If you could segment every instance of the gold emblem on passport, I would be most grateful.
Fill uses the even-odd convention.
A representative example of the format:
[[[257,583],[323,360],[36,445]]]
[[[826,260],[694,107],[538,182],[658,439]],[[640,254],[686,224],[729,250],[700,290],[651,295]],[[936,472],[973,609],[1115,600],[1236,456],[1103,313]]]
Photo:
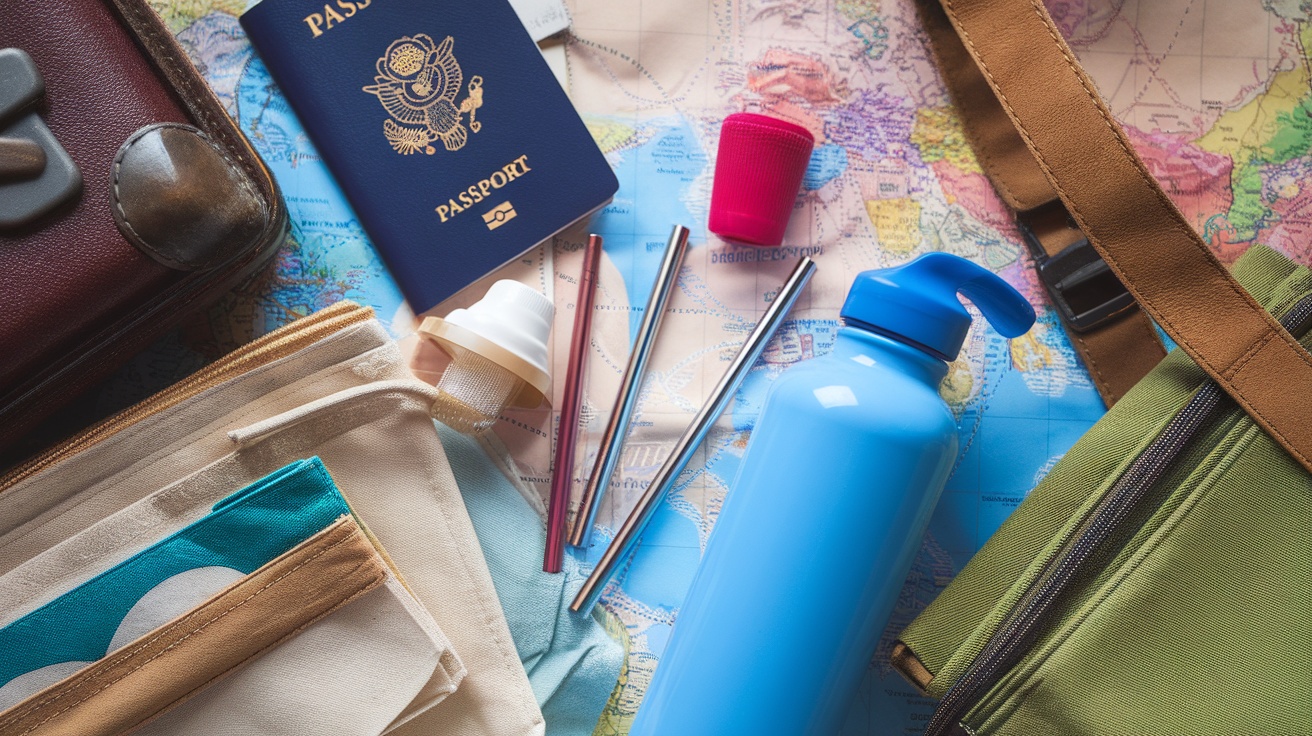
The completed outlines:
[[[390,118],[383,121],[383,133],[393,149],[404,156],[419,152],[434,154],[436,150],[432,144],[439,140],[447,151],[459,150],[467,141],[469,132],[478,133],[482,124],[475,119],[476,109],[483,104],[482,76],[473,76],[469,81],[464,100],[455,103],[463,82],[462,70],[452,51],[454,38],[448,36],[438,45],[425,33],[411,37],[403,37],[391,43],[376,65],[375,84],[362,87],[363,91],[376,95]],[[468,129],[463,118],[468,113]]]
[[[506,222],[516,217],[516,213],[511,202],[507,201],[498,205],[488,212],[483,214],[482,216],[488,229],[493,230],[499,227]]]

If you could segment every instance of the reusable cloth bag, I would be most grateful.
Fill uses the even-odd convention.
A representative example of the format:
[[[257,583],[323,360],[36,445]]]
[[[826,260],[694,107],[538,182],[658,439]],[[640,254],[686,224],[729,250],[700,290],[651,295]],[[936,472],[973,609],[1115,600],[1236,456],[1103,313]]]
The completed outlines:
[[[901,634],[892,662],[913,683],[942,702],[927,726],[927,734],[1312,734],[1312,360],[1303,337],[1312,323],[1310,275],[1274,252],[1256,245],[1228,273],[1154,181],[1038,0],[918,0],[937,58],[983,168],[1026,232],[1042,278],[1064,315],[1104,396],[1114,402],[1123,386],[1149,371],[1057,465],[945,591]],[[1162,361],[1138,349],[1153,339],[1149,317],[1180,346]]]
[[[297,461],[210,506],[191,503],[190,495],[208,479],[195,475],[117,513],[0,578],[0,651],[0,733],[112,735],[142,725],[139,734],[285,734],[362,736],[384,733],[452,693],[465,672],[446,638],[373,547],[318,459]],[[166,520],[138,508],[145,504],[171,512]]]
[[[0,479],[0,574],[155,492],[203,469],[202,496],[212,502],[294,460],[318,455],[366,528],[386,550],[398,574],[446,635],[468,672],[453,694],[392,732],[398,734],[541,734],[544,721],[516,651],[473,529],[428,412],[435,389],[411,377],[396,347],[366,309],[341,303],[271,334]]]

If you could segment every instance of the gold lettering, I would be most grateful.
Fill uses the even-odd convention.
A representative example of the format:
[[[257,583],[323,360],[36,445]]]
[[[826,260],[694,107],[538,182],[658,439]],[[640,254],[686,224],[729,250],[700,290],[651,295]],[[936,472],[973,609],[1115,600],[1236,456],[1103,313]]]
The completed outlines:
[[[372,0],[356,0],[356,4],[359,9],[363,9],[369,6]]]
[[[328,30],[332,28],[334,24],[334,20],[338,23],[344,22],[344,18],[329,5],[325,4],[324,6],[325,30]]]
[[[343,10],[346,18],[352,17],[357,11],[357,5],[349,0],[336,0],[337,6]]]
[[[435,210],[444,223],[458,214],[487,199],[492,191],[503,187],[531,170],[527,163],[527,155],[523,155],[494,171],[487,177],[459,192],[445,204],[437,206]],[[365,7],[367,3],[361,0],[350,0],[359,8]],[[341,2],[346,0],[336,0]]]
[[[304,22],[308,25],[313,34],[312,37],[319,37],[323,32],[321,29],[324,19],[322,15],[317,13],[312,13],[312,14],[304,18]]]

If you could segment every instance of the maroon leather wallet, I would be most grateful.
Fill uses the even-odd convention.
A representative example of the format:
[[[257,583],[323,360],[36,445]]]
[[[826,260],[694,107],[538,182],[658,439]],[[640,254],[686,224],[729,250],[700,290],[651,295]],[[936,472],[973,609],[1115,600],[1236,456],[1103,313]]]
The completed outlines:
[[[47,148],[40,156],[0,158],[0,455],[44,418],[104,376],[191,311],[206,305],[268,261],[288,232],[286,209],[270,174],[157,15],[141,0],[55,0],[8,7],[0,30],[0,126],[0,140],[9,151],[35,152],[34,142]]]

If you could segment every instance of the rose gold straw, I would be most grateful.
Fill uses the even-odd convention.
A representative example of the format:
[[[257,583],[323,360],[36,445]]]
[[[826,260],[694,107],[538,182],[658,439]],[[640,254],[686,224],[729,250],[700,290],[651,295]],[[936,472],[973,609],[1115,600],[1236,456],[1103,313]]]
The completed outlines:
[[[589,238],[584,255],[575,309],[575,315],[556,447],[547,521],[547,534],[543,570],[549,573],[557,573],[561,571],[566,532],[566,520],[568,509],[582,396],[583,376],[587,351],[589,345],[598,269],[603,246],[602,237],[593,233]]]

